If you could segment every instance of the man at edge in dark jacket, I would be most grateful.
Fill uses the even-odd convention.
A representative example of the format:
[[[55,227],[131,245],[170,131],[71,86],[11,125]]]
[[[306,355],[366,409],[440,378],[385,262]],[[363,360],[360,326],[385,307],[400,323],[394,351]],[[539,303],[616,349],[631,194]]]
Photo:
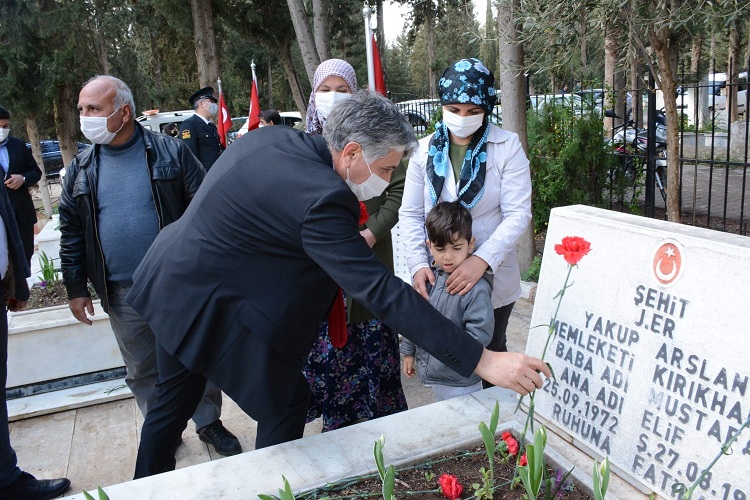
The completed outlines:
[[[67,169],[59,208],[61,236],[60,259],[71,312],[80,321],[90,325],[94,311],[86,280],[91,281],[111,322],[127,371],[126,380],[144,417],[153,403],[157,378],[155,338],[148,325],[124,300],[132,285],[132,274],[161,229],[178,219],[188,206],[205,175],[205,171],[195,156],[178,140],[146,130],[134,121],[134,104],[131,91],[124,82],[112,76],[97,76],[88,81],[80,91],[78,106],[81,130],[93,145],[78,155]],[[222,393],[216,386],[208,385],[193,417],[200,440],[213,445],[218,453],[227,456],[241,453],[241,447],[236,437],[223,426],[220,418]]]

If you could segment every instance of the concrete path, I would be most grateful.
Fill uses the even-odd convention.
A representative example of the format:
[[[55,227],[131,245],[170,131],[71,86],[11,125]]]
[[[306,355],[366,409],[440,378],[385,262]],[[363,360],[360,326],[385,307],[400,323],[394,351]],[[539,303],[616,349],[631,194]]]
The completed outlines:
[[[69,494],[125,482],[132,478],[142,418],[132,398],[11,422],[11,442],[17,452],[19,467],[41,478],[68,477],[72,483]],[[238,408],[235,403],[225,396],[222,419],[226,426],[237,435],[245,451],[253,450],[254,446],[256,423]],[[191,424],[182,435],[184,443],[177,451],[177,469],[223,458],[198,439]],[[518,300],[508,326],[509,351],[524,352],[533,304],[524,300]],[[434,402],[432,391],[424,387],[415,378],[402,380],[410,410]],[[322,425],[319,419],[306,426],[305,436],[319,434]]]

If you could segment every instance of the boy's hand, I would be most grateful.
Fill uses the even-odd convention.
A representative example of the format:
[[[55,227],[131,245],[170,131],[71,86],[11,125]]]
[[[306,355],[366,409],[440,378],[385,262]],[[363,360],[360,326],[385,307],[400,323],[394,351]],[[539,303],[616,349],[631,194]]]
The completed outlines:
[[[429,295],[426,284],[428,281],[431,285],[435,285],[435,274],[429,267],[425,267],[418,270],[414,275],[412,279],[413,288],[426,300],[429,300]]]
[[[462,296],[469,292],[473,287],[482,277],[488,267],[488,263],[479,257],[472,255],[462,262],[449,277],[446,282],[447,290],[451,295],[457,293]]]
[[[413,356],[404,356],[403,372],[407,377],[411,378],[416,372],[414,369],[414,365],[415,357]]]

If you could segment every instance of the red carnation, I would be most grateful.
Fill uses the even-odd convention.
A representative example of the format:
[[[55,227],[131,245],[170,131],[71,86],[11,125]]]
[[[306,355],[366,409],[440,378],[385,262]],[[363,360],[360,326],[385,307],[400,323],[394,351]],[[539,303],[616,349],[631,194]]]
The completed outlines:
[[[501,435],[501,439],[506,443],[509,455],[514,456],[518,453],[519,449],[519,445],[516,439],[512,435],[511,433],[507,432],[503,432]]]
[[[359,203],[360,211],[360,215],[358,224],[363,225],[369,218],[369,214],[365,205],[364,202],[360,201]]]
[[[563,256],[566,262],[567,262],[571,265],[575,265],[590,251],[591,243],[580,237],[575,236],[573,237],[563,237],[561,244],[557,244],[554,248],[556,253]]]
[[[448,474],[443,474],[439,477],[438,481],[441,487],[442,493],[445,497],[451,500],[456,500],[461,498],[461,494],[463,490],[462,486],[459,482],[456,476]]]
[[[521,457],[519,461],[519,465],[522,466],[526,466],[528,465],[527,456],[525,452]]]

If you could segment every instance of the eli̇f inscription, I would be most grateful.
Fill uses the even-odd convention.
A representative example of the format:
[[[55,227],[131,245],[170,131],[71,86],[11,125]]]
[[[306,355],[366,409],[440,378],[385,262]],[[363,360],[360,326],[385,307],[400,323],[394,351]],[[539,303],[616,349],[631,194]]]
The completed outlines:
[[[540,356],[551,330],[552,334],[545,360],[552,365],[556,379],[547,379],[535,398],[535,412],[573,439],[574,443],[600,459],[607,455],[620,472],[644,488],[665,497],[675,497],[673,486],[680,483],[690,486],[750,416],[750,346],[746,333],[747,311],[746,292],[750,266],[750,239],[576,205],[552,211],[527,348],[529,354]],[[745,500],[750,494],[750,429],[734,442],[730,454],[722,456],[697,487],[693,497]],[[552,249],[565,236],[581,236],[591,243],[591,251],[571,272],[572,285],[566,290],[556,317],[557,296],[568,272],[567,264]]]

